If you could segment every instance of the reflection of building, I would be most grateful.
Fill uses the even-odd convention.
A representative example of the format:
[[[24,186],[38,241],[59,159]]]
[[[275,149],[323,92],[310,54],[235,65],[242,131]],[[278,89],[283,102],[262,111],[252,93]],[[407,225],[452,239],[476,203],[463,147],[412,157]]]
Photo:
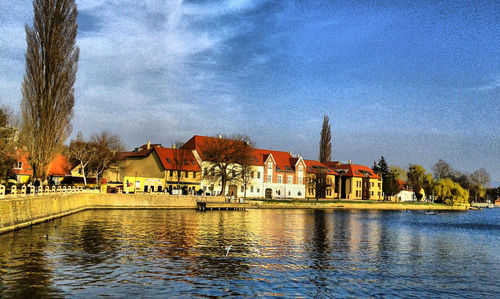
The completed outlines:
[[[306,189],[306,198],[311,199],[315,199],[317,189],[320,193],[318,198],[324,198],[331,199],[338,198],[338,196],[335,192],[335,186],[336,180],[335,178],[338,173],[328,167],[327,167],[318,161],[308,160],[304,160],[306,167],[306,173],[307,178]],[[320,180],[325,180],[325,182],[321,182]]]
[[[192,153],[186,150],[171,148],[165,148],[158,144],[151,144],[149,143],[140,147],[131,152],[125,152],[121,154],[122,161],[120,166],[121,170],[120,176],[123,180],[124,188],[124,192],[162,192],[166,189],[171,193],[175,190],[181,189],[185,193],[198,191],[200,188],[200,167]]]
[[[382,200],[382,179],[368,167],[361,165],[349,163],[343,164],[340,162],[335,162],[334,161],[322,163],[339,173],[339,179],[336,188],[340,193],[340,198],[351,199],[374,200]]]

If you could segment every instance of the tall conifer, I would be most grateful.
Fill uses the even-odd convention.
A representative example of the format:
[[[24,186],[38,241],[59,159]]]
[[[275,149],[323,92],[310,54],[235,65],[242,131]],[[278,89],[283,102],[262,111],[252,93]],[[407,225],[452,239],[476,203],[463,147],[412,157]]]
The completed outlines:
[[[331,130],[329,122],[329,119],[327,115],[324,115],[323,125],[322,126],[320,142],[319,147],[320,147],[319,152],[319,161],[322,162],[330,161],[331,159]]]

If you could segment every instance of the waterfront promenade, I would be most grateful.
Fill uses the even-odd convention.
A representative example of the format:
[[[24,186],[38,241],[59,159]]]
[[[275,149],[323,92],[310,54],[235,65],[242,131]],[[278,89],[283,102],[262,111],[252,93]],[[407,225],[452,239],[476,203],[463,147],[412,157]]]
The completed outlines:
[[[0,199],[0,233],[6,232],[86,210],[95,209],[197,209],[197,201],[207,201],[213,203],[225,203],[225,198],[221,196],[206,197],[192,196],[175,196],[163,194],[105,194],[80,192],[82,193],[46,194],[42,196],[10,197]],[[339,201],[283,200],[256,200],[248,199],[245,208],[272,209],[327,209],[404,210],[451,210],[462,211],[467,210],[468,206],[450,206],[439,204],[407,203],[399,202],[356,201],[344,200]]]

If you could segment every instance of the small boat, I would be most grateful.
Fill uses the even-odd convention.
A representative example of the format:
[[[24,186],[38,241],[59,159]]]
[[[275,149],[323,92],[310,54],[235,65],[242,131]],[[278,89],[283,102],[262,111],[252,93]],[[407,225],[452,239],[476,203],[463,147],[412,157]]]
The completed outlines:
[[[427,213],[426,211],[426,215],[436,215],[436,213],[432,211],[428,211]]]

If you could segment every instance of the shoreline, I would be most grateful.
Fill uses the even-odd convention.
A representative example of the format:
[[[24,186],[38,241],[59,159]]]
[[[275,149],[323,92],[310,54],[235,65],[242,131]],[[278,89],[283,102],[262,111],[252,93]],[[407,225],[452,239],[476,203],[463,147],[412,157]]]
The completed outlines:
[[[189,209],[196,210],[198,201],[204,201],[217,204],[225,204],[225,198],[220,196],[204,198],[192,196],[175,196],[160,194],[112,194],[79,193],[75,194],[48,194],[41,196],[8,198],[0,199],[0,234],[5,233],[82,211],[94,209]],[[314,200],[276,200],[246,199],[247,209],[342,209],[347,210],[351,209],[364,210],[400,210],[467,211],[469,206],[449,206],[441,204],[427,203],[375,202],[365,202],[345,200],[338,201]]]

